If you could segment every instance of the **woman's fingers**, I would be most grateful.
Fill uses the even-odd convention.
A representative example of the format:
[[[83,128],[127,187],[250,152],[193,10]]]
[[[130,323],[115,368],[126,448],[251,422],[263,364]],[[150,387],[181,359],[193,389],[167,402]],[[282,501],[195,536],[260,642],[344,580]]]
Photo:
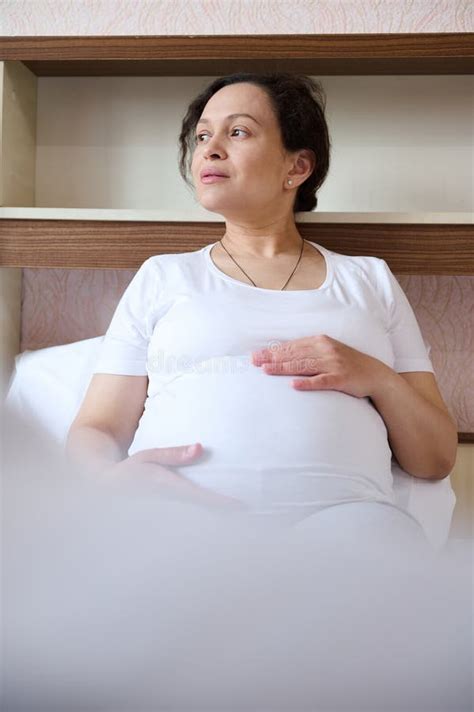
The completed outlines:
[[[333,374],[322,374],[318,375],[315,375],[305,379],[300,380],[296,379],[291,383],[294,387],[300,390],[342,390],[339,386],[339,380]]]
[[[273,374],[304,375],[315,375],[321,371],[321,363],[320,359],[306,357],[298,360],[267,362],[262,365],[264,372]]]
[[[160,496],[166,499],[181,499],[201,502],[205,504],[227,506],[235,508],[247,508],[243,503],[236,499],[224,496],[200,486],[189,480],[184,476],[166,467],[174,465],[179,466],[190,464],[201,454],[203,449],[200,443],[189,446],[174,446],[162,448],[153,448],[140,451],[106,469],[103,474],[106,481],[116,484],[126,483],[132,486],[139,483],[151,487]]]
[[[148,462],[139,464],[141,468],[147,468],[147,478],[155,482],[159,493],[167,498],[192,501],[213,506],[224,506],[241,509],[246,507],[243,503],[236,499],[219,494],[212,491],[189,480],[184,476],[157,464]]]
[[[203,448],[200,443],[192,443],[194,444],[155,448],[147,449],[139,451],[130,456],[130,459],[139,462],[146,462],[164,465],[181,465],[190,464],[202,454]]]

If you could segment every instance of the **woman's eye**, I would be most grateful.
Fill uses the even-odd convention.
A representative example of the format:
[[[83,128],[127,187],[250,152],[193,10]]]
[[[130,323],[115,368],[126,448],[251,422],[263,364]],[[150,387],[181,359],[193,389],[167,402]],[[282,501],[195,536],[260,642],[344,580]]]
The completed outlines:
[[[199,140],[206,135],[206,133],[202,133],[195,136],[196,143],[197,142],[203,142]],[[234,128],[231,132],[232,133],[236,131],[238,131],[247,134],[248,132],[242,129],[238,128]]]

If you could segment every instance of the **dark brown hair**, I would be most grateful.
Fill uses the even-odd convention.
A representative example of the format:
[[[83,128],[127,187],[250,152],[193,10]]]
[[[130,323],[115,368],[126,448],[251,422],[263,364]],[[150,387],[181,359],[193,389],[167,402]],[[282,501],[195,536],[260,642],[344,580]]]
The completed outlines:
[[[269,98],[280,127],[283,147],[291,153],[303,149],[310,149],[314,152],[316,161],[312,174],[299,186],[293,206],[293,212],[310,211],[317,206],[317,192],[328,174],[331,144],[325,116],[326,96],[321,84],[306,75],[279,72],[277,73],[237,73],[217,78],[192,101],[183,120],[179,137],[179,171],[185,182],[192,187],[192,183],[189,179],[192,157],[195,145],[195,128],[208,100],[223,87],[240,82],[252,83],[264,89]]]

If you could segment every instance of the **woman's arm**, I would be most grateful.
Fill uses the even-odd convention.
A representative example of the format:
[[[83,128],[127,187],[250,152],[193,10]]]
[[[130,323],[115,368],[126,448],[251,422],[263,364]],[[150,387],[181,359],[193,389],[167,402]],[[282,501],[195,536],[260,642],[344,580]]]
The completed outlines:
[[[127,456],[127,451],[120,447],[117,441],[112,435],[93,426],[81,425],[75,425],[70,428],[66,442],[65,452],[73,461],[79,465],[84,465],[91,472],[100,472],[108,466],[121,461]]]
[[[130,376],[97,373],[93,375],[84,399],[68,433],[65,452],[80,464],[87,464],[94,469],[125,459],[144,408],[148,382],[147,376]]]
[[[434,375],[429,372],[420,372],[398,373],[388,367],[384,378],[380,378],[370,397],[385,422],[388,432],[391,449],[401,467],[413,476],[428,479],[441,479],[449,475],[455,464],[457,449],[457,428],[440,394]]]

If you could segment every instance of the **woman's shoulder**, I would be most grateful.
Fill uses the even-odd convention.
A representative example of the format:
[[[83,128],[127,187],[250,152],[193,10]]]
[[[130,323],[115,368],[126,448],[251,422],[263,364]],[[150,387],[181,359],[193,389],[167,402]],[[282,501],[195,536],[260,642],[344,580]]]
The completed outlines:
[[[159,286],[162,292],[169,289],[173,291],[181,288],[199,280],[202,273],[202,249],[198,250],[182,252],[169,252],[153,255],[147,258],[142,264],[139,269],[142,279],[148,283],[152,283]]]
[[[352,255],[333,251],[325,248],[330,259],[337,268],[345,270],[349,274],[363,276],[375,279],[380,275],[390,269],[384,259],[373,255]]]
[[[336,276],[336,280],[343,284],[346,289],[353,289],[357,291],[362,283],[365,285],[373,295],[384,298],[388,294],[392,294],[396,279],[387,263],[383,258],[373,255],[353,255],[327,250],[328,256],[334,272]]]
[[[143,276],[151,274],[155,276],[158,272],[162,277],[166,274],[172,274],[175,269],[180,270],[184,267],[188,267],[197,266],[199,262],[201,250],[176,253],[178,252],[169,252],[152,255],[142,262],[138,269]]]
[[[175,265],[182,265],[187,264],[191,265],[197,263],[201,258],[202,249],[197,250],[181,252],[166,252],[149,256],[142,264],[142,268],[145,264],[147,269],[151,269],[162,266],[165,267]]]

